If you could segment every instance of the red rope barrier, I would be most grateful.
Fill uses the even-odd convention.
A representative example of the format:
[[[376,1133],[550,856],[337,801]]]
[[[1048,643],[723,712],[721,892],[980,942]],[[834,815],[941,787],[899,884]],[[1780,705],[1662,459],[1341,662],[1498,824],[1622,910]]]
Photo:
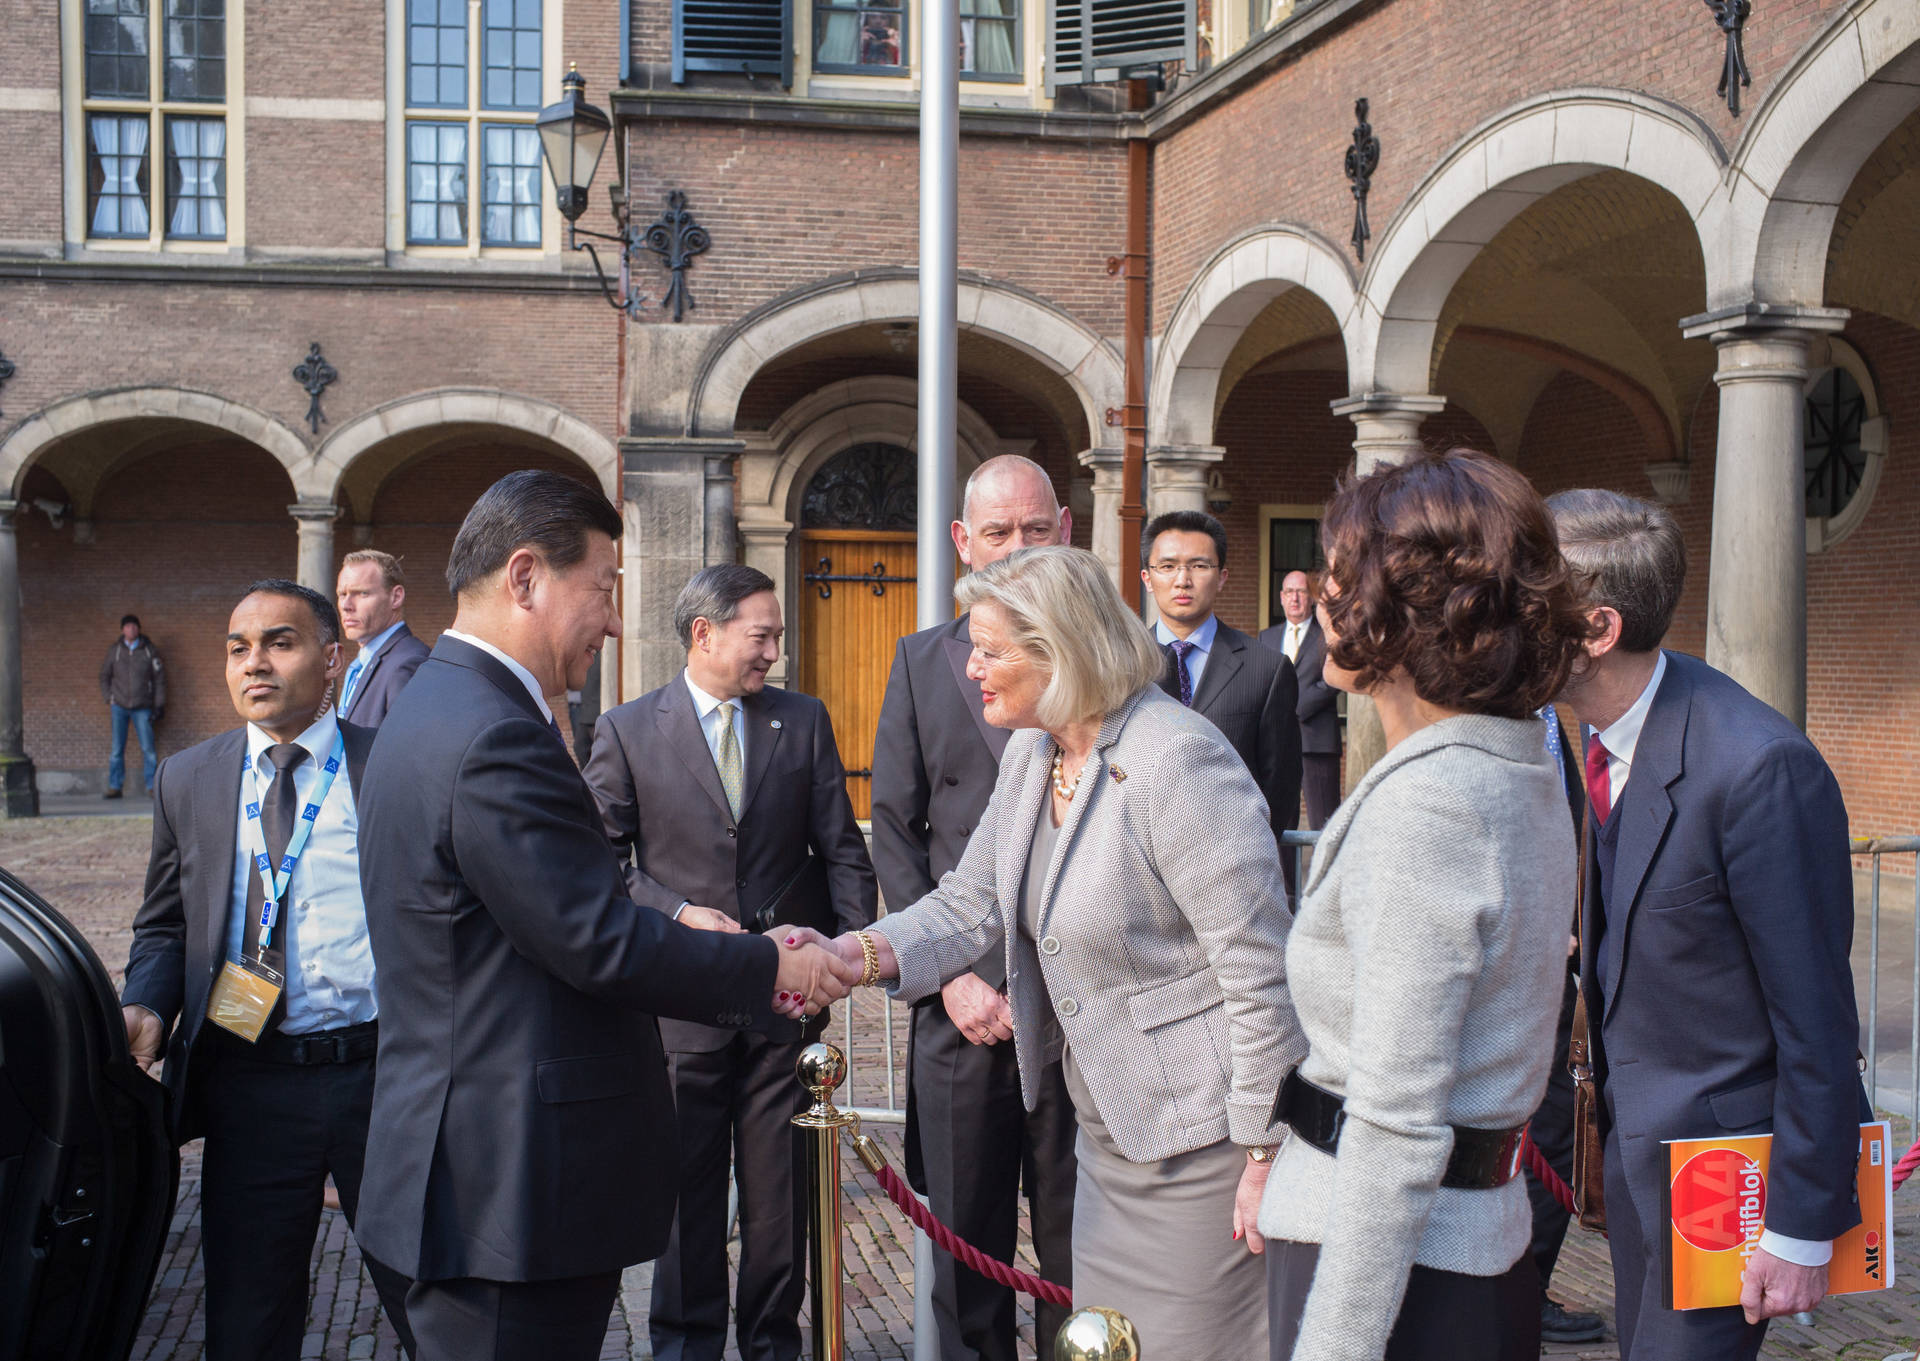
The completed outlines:
[[[1526,1168],[1554,1197],[1557,1202],[1571,1215],[1577,1216],[1578,1210],[1573,1191],[1556,1172],[1531,1138],[1530,1131],[1523,1138],[1524,1159]]]
[[[1920,1140],[1918,1139],[1892,1168],[1892,1186],[1897,1190],[1909,1179],[1920,1165]]]
[[[1067,1289],[1024,1272],[990,1257],[962,1239],[934,1216],[886,1162],[876,1146],[863,1136],[856,1136],[856,1149],[889,1197],[910,1220],[959,1263],[1000,1284],[1063,1308],[1071,1308],[1073,1298]]]

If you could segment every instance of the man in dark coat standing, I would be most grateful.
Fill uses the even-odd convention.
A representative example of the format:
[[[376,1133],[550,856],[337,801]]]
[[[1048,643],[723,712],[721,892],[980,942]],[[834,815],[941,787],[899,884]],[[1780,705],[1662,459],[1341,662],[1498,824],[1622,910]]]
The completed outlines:
[[[343,679],[339,712],[359,727],[378,728],[395,698],[430,654],[428,646],[413,634],[402,616],[406,592],[403,572],[397,558],[378,550],[360,549],[346,555],[337,579],[336,594],[344,631],[359,648]]]
[[[523,471],[505,476],[476,501],[456,537],[447,572],[458,615],[388,715],[369,763],[361,853],[373,947],[382,968],[380,1053],[360,1231],[370,1252],[417,1278],[406,1303],[422,1361],[596,1361],[623,1267],[659,1255],[671,1226],[679,1159],[670,1088],[655,1015],[733,1029],[776,1025],[776,1003],[789,1015],[839,999],[855,979],[823,951],[785,951],[764,937],[692,930],[632,901],[592,797],[555,725],[546,699],[578,685],[603,642],[619,632],[613,604],[621,517],[597,490],[558,473]]]
[[[1059,1062],[1044,1067],[1034,1112],[1024,1108],[1001,961],[990,957],[913,1009],[906,1155],[910,1179],[940,1217],[969,1242],[1001,1260],[1010,1260],[1016,1242],[1018,1198],[1024,1180],[1041,1277],[1070,1287],[1076,1123]],[[964,676],[971,646],[967,616],[900,639],[889,677],[873,755],[873,858],[889,910],[903,909],[925,895],[957,862],[991,795],[1009,733],[985,722],[979,685]],[[971,476],[952,533],[962,563],[977,570],[1022,548],[1068,542],[1072,522],[1040,465],[1015,454],[985,461]],[[1014,1293],[967,1270],[938,1251],[932,1293],[942,1361],[1015,1361]],[[1045,1354],[1067,1313],[1057,1306],[1035,1302],[1037,1344]]]
[[[877,908],[874,874],[853,810],[828,714],[819,699],[766,686],[766,675],[779,658],[784,616],[772,580],[748,565],[716,565],[696,573],[675,602],[675,627],[687,649],[685,669],[665,686],[602,715],[586,772],[610,839],[623,858],[633,901],[699,929],[732,932],[792,923],[833,936],[870,926]],[[655,1361],[719,1361],[725,1351],[728,1310],[728,1154],[739,1196],[740,1263],[735,1312],[738,1353],[744,1361],[799,1361],[808,1215],[803,1141],[791,1121],[809,1101],[794,1075],[800,1049],[825,1029],[825,1013],[777,1038],[674,1019],[661,1022],[684,1153],[675,1230],[653,1278],[649,1326]]]
[[[1622,1357],[1629,1361],[1736,1361],[1758,1355],[1767,1319],[1812,1309],[1825,1294],[1833,1240],[1860,1222],[1854,1187],[1862,1120],[1871,1118],[1856,1065],[1858,1021],[1849,962],[1854,908],[1846,812],[1837,783],[1816,748],[1794,724],[1702,661],[1659,648],[1685,581],[1684,540],[1667,510],[1608,491],[1577,490],[1550,498],[1563,552],[1584,583],[1598,630],[1558,702],[1581,720],[1589,807],[1581,978],[1605,1125],[1605,1199]],[[1746,1266],[1740,1306],[1678,1311],[1665,1306],[1663,1191],[1670,1181],[1666,1140],[1764,1133],[1772,1133],[1763,1233]]]
[[[1296,712],[1301,733],[1302,779],[1309,829],[1322,830],[1341,800],[1342,748],[1336,690],[1324,680],[1325,638],[1317,620],[1308,574],[1297,570],[1288,572],[1282,579],[1281,601],[1285,622],[1261,631],[1260,642],[1284,654],[1294,666],[1298,690]]]
[[[378,1009],[359,866],[356,807],[364,807],[372,733],[338,720],[328,701],[343,667],[338,616],[324,596],[277,578],[251,586],[230,617],[226,646],[227,685],[244,725],[170,757],[155,776],[153,844],[143,903],[137,913],[122,999],[130,1051],[144,1070],[164,1057],[179,1142],[205,1137],[200,1226],[206,1273],[206,1343],[210,1361],[293,1361],[300,1356],[309,1302],[308,1264],[330,1174],[350,1224],[356,1223],[373,1087]],[[367,1255],[366,1262],[390,1321],[411,1352],[404,1302],[408,1282]],[[235,1006],[237,984],[256,986],[257,1012],[244,1020]],[[269,890],[255,856],[293,868]]]

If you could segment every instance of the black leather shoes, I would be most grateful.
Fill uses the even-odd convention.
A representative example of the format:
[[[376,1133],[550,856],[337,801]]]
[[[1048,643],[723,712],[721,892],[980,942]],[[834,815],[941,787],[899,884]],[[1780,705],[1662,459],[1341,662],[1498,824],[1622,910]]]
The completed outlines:
[[[1546,1342],[1574,1343],[1599,1340],[1606,1335],[1603,1320],[1596,1314],[1573,1312],[1549,1298],[1543,1297],[1541,1307],[1541,1337]]]

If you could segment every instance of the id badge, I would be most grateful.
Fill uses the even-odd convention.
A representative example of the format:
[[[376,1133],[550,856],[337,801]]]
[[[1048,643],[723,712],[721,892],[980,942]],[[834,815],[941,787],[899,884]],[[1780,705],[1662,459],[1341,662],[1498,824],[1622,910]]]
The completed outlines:
[[[256,1042],[278,1002],[284,987],[284,977],[260,961],[228,959],[211,990],[206,1018],[249,1043]]]

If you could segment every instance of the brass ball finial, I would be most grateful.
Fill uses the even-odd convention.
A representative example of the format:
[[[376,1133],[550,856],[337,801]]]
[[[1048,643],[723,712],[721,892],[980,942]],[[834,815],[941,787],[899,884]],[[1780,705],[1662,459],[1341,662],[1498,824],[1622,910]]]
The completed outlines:
[[[818,1042],[807,1046],[801,1053],[796,1064],[799,1081],[812,1094],[817,1105],[830,1105],[833,1093],[844,1083],[847,1075],[847,1064],[843,1052],[830,1043]]]
[[[1138,1336],[1131,1322],[1118,1311],[1102,1307],[1088,1307],[1077,1310],[1067,1318],[1056,1337],[1052,1353],[1053,1361],[1140,1361],[1141,1354]]]

